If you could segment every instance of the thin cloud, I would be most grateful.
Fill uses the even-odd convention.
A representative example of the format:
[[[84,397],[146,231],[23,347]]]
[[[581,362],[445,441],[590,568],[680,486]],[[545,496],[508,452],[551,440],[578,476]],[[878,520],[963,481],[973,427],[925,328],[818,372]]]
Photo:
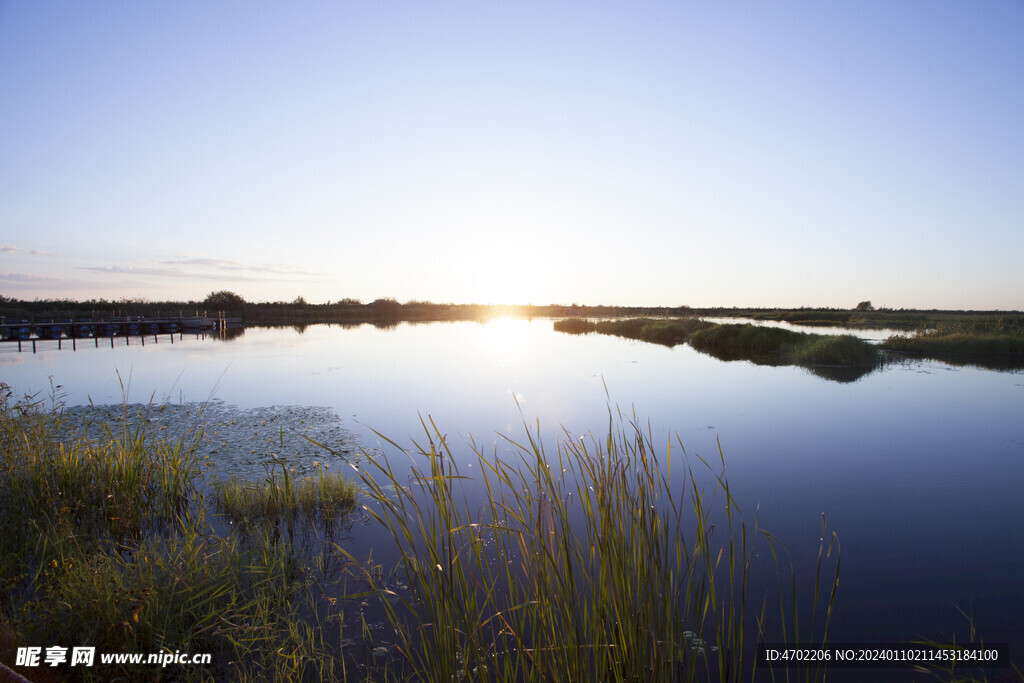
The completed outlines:
[[[208,258],[181,258],[175,259],[158,261],[158,263],[169,265],[193,266],[219,268],[225,270],[250,270],[249,266],[240,262],[220,259]]]
[[[78,266],[77,269],[107,274],[155,275],[160,276],[173,276],[185,274],[180,271],[176,271],[169,269],[127,266]]]
[[[70,286],[79,286],[95,284],[88,281],[72,279],[47,275],[33,274],[18,272],[4,271],[0,273],[0,282],[14,286],[31,286],[42,285],[49,286],[53,285]]]
[[[228,269],[216,266],[195,267],[196,263],[183,267],[127,266],[78,266],[77,269],[108,275],[120,275],[171,278],[182,278],[201,279],[220,282],[257,282],[271,279],[284,281],[299,276],[309,276],[309,273],[300,271],[283,271],[270,268],[234,268]]]
[[[264,263],[256,265],[237,261],[195,256],[185,256],[175,259],[158,261],[158,263],[169,265],[196,266],[208,268],[216,268],[229,271],[245,271],[284,275],[312,275],[316,274],[305,268],[285,263]]]
[[[182,269],[126,266],[79,266],[78,269],[109,275],[118,275],[141,276],[175,278],[199,278],[220,281],[258,281],[266,278],[239,274],[222,274]]]
[[[8,254],[21,253],[24,251],[17,247],[10,245],[4,244],[0,246],[0,254]],[[54,253],[40,249],[31,249],[28,253],[34,256],[52,256]]]

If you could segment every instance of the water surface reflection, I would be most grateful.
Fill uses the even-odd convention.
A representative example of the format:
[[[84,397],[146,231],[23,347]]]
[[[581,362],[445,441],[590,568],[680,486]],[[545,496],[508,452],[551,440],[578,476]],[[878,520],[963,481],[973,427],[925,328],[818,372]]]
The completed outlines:
[[[1024,373],[991,371],[924,360],[889,364],[853,382],[824,381],[804,368],[721,361],[685,346],[667,347],[603,335],[572,336],[553,332],[551,320],[496,320],[489,322],[402,324],[393,327],[312,325],[300,332],[289,328],[254,328],[229,341],[183,336],[170,343],[61,350],[43,347],[35,355],[0,346],[0,376],[19,393],[48,393],[52,376],[69,404],[219,401],[244,409],[272,406],[325,406],[364,448],[379,447],[377,431],[404,445],[421,435],[419,417],[433,416],[467,466],[472,461],[469,438],[485,450],[508,448],[501,435],[521,438],[524,423],[538,427],[544,443],[555,444],[563,426],[575,435],[608,431],[608,402],[651,430],[654,444],[672,445],[674,457],[695,458],[717,459],[721,444],[733,493],[751,520],[756,511],[762,524],[787,544],[798,576],[813,577],[822,512],[842,542],[843,561],[832,636],[837,640],[913,639],[923,634],[964,633],[965,624],[956,607],[972,613],[981,637],[1010,643],[1015,657],[1024,654],[1024,603],[1018,580],[1024,573],[1024,539],[1018,529],[1024,513]]]

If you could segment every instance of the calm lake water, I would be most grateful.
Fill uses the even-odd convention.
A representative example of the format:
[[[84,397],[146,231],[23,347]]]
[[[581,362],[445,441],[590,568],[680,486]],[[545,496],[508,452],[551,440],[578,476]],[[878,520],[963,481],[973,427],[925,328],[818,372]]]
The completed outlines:
[[[403,324],[389,329],[316,325],[305,328],[251,328],[231,341],[185,335],[152,339],[78,344],[76,352],[43,341],[35,354],[0,344],[0,379],[20,393],[49,393],[51,376],[69,405],[163,402],[178,404],[214,399],[242,410],[272,406],[326,406],[339,416],[342,426],[365,448],[377,447],[375,430],[404,445],[423,434],[418,417],[430,415],[453,442],[505,448],[498,434],[522,437],[524,421],[539,426],[546,445],[555,445],[562,427],[575,434],[608,433],[608,402],[650,426],[656,446],[677,435],[688,455],[717,459],[720,442],[732,488],[749,523],[754,516],[786,544],[799,579],[812,583],[823,512],[842,546],[841,578],[831,636],[834,641],[903,640],[955,634],[966,641],[968,624],[957,608],[969,613],[985,642],[1009,642],[1016,662],[1024,658],[1024,418],[1024,373],[992,371],[922,360],[891,364],[848,384],[826,380],[798,367],[768,367],[743,361],[723,362],[683,346],[671,348],[602,335],[575,336],[553,332],[551,320],[496,319],[490,322]],[[774,571],[766,571],[758,580],[774,584]],[[870,330],[867,337],[881,339],[888,334]]]

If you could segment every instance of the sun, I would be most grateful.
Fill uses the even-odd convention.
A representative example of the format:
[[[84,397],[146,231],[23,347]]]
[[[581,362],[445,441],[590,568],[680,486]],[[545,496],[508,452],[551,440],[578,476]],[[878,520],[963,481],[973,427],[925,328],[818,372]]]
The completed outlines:
[[[492,278],[479,278],[475,284],[472,300],[475,303],[494,306],[509,305],[519,305],[530,303],[529,295],[525,293],[524,283],[520,281]]]
[[[541,303],[545,279],[541,276],[518,264],[512,265],[499,262],[481,264],[474,274],[471,282],[467,283],[471,291],[470,299],[473,303],[497,306],[506,305],[512,306]]]

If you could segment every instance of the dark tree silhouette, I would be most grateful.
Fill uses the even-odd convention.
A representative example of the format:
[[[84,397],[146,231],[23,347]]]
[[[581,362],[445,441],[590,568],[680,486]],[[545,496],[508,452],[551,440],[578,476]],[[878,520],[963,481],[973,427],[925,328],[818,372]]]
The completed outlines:
[[[232,311],[238,311],[242,309],[246,303],[245,299],[241,296],[233,292],[226,290],[211,292],[202,303],[204,307],[215,310]]]

